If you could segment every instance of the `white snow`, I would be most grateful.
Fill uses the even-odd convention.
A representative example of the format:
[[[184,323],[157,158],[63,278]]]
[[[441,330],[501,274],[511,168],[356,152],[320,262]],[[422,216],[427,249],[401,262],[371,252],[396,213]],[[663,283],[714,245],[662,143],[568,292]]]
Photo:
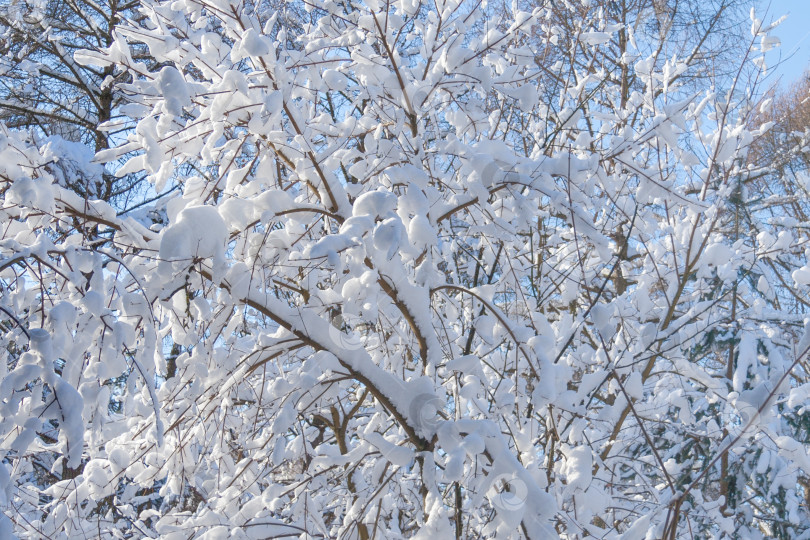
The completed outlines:
[[[160,249],[159,254],[162,261],[171,261],[182,260],[190,263],[193,258],[213,258],[214,267],[217,267],[224,263],[225,248],[228,238],[227,228],[216,207],[204,205],[188,207],[179,212],[176,220],[161,234]]]
[[[190,93],[183,76],[175,67],[169,66],[164,66],[157,76],[158,86],[162,94],[166,99],[166,105],[168,112],[174,115],[179,116],[183,114],[183,108],[191,105]]]

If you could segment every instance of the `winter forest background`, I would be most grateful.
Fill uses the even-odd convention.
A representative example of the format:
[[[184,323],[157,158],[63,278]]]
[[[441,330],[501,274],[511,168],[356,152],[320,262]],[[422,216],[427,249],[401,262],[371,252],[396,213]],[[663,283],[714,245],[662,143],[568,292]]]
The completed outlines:
[[[777,89],[764,53],[779,46],[778,14],[744,0],[0,0],[0,538],[302,538],[522,538],[541,539],[810,538],[810,130],[809,82]]]

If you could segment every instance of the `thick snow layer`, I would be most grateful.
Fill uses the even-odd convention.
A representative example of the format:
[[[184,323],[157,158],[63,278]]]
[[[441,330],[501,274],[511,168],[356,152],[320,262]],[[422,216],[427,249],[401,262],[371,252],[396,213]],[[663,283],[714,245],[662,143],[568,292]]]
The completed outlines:
[[[355,201],[352,210],[354,216],[370,216],[373,218],[387,218],[395,210],[397,203],[397,198],[393,193],[383,190],[378,190],[365,193],[358,197]]]
[[[177,218],[161,235],[159,256],[163,262],[180,260],[190,262],[196,258],[213,258],[214,266],[218,267],[224,263],[225,250],[228,239],[228,231],[224,221],[216,207],[205,205],[185,208],[179,212]]]
[[[190,94],[183,76],[174,66],[165,66],[160,71],[157,78],[160,91],[166,99],[166,106],[169,113],[179,116],[183,114],[183,108],[191,106]]]

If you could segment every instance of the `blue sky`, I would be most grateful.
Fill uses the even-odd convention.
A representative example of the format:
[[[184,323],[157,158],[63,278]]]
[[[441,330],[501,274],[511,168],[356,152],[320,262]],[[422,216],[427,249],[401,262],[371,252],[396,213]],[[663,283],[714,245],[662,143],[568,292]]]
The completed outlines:
[[[781,86],[785,87],[796,81],[810,65],[810,0],[758,0],[757,18],[762,18],[769,5],[768,15],[764,17],[766,21],[770,21],[788,13],[789,18],[773,31],[773,35],[781,38],[782,46],[768,56],[768,65],[773,66],[780,58],[784,60],[782,64],[773,68],[774,77],[772,82],[781,77]]]

